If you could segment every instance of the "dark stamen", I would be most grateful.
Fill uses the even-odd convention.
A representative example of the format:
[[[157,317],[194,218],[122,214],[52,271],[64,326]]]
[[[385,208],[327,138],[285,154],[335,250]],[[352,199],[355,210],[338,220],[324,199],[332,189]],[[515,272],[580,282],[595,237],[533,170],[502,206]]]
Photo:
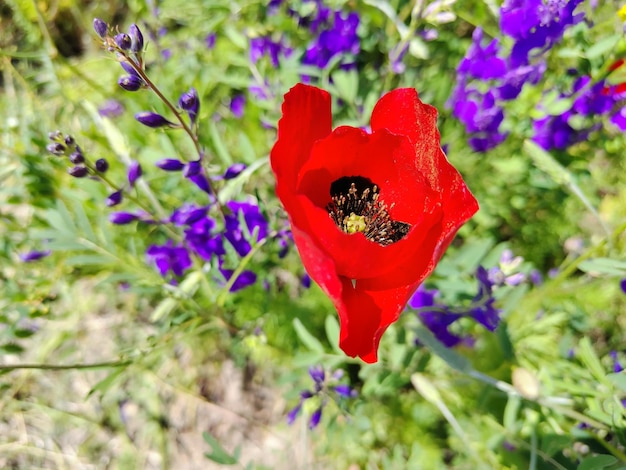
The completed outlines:
[[[331,202],[326,206],[329,215],[338,227],[343,231],[350,234],[358,232],[362,232],[367,239],[383,246],[393,244],[406,236],[411,226],[407,223],[391,220],[388,210],[388,206],[381,200],[378,186],[367,178],[359,176],[341,177],[332,183],[330,189]]]

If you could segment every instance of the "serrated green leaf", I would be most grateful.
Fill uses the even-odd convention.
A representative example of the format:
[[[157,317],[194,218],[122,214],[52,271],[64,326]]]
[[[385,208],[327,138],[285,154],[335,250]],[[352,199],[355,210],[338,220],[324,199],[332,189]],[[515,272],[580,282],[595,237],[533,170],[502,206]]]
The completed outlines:
[[[294,318],[293,323],[296,333],[298,337],[305,346],[312,351],[319,353],[324,353],[324,348],[320,341],[311,334],[302,323],[298,318]]]

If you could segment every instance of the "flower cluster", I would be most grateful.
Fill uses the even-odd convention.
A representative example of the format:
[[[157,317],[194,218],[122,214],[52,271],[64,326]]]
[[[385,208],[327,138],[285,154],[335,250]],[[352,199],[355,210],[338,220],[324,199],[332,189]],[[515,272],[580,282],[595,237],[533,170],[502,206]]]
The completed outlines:
[[[311,403],[314,410],[309,419],[309,428],[313,429],[319,425],[322,415],[323,408],[327,405],[329,399],[334,399],[357,398],[357,392],[349,386],[338,382],[343,376],[343,370],[338,370],[331,374],[327,374],[322,367],[310,367],[309,374],[314,383],[313,390],[304,390],[300,392],[300,399],[298,404],[287,414],[287,423],[292,425],[306,403]]]
[[[174,211],[168,222],[183,229],[184,237],[183,243],[175,243],[172,239],[161,245],[151,245],[146,252],[148,262],[156,267],[163,277],[170,277],[172,282],[176,282],[175,278],[183,276],[186,270],[192,266],[192,255],[206,262],[214,261],[221,276],[226,282],[230,282],[230,291],[234,292],[255,283],[257,278],[253,271],[245,270],[238,272],[236,279],[231,279],[235,271],[226,267],[228,256],[225,242],[229,243],[238,257],[243,258],[251,252],[254,244],[261,242],[268,237],[268,223],[255,203],[230,201],[226,206],[231,212],[225,216],[225,227],[221,232],[216,221],[208,215],[209,207],[196,206],[191,204],[185,205]]]
[[[472,339],[467,336],[462,336],[450,330],[451,326],[460,319],[466,317],[472,319],[490,331],[494,331],[500,323],[500,310],[495,306],[496,300],[494,296],[495,291],[504,286],[516,286],[528,280],[534,283],[540,282],[536,274],[528,276],[520,270],[523,258],[518,256],[514,256],[512,251],[507,249],[503,251],[498,265],[487,269],[481,266],[476,270],[476,278],[478,282],[478,292],[473,298],[470,305],[466,307],[454,307],[446,305],[437,301],[439,291],[421,285],[409,301],[409,307],[416,311],[423,325],[429,329],[441,343],[448,347],[452,347],[459,344],[472,345]]]
[[[575,14],[574,11],[582,0],[536,0],[527,1],[515,0],[506,0],[500,10],[500,24],[502,32],[513,39],[514,44],[508,56],[503,53],[497,38],[483,46],[483,32],[480,27],[474,31],[473,42],[466,55],[457,68],[457,84],[449,101],[454,114],[465,126],[470,137],[469,144],[475,151],[484,152],[499,145],[506,137],[506,133],[499,129],[504,118],[503,103],[515,99],[520,93],[524,84],[537,84],[541,79],[546,68],[544,57],[546,52],[556,43],[560,41],[566,29],[582,20],[583,14]]]
[[[590,76],[581,76],[574,81],[571,93],[560,93],[560,99],[572,102],[571,106],[562,113],[555,115],[550,115],[537,119],[533,123],[534,136],[533,140],[539,145],[546,150],[554,149],[563,150],[576,143],[586,140],[591,132],[599,128],[598,124],[585,124],[584,118],[611,115],[610,122],[623,131],[626,130],[626,107],[619,104],[626,96],[626,88],[623,84],[611,85],[605,80],[593,82]],[[620,64],[612,70],[622,65]]]
[[[107,160],[103,158],[98,159],[93,162],[86,159],[81,148],[76,143],[74,139],[70,134],[66,136],[59,131],[49,133],[49,138],[51,142],[47,147],[48,152],[56,156],[66,156],[71,164],[67,171],[72,177],[81,178],[88,176],[102,176],[109,169],[109,164]]]

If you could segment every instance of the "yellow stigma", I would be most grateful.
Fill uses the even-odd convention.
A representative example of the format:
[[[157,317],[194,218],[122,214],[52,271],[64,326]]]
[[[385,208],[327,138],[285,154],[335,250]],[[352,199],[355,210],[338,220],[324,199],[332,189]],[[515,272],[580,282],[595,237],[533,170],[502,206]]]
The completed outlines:
[[[617,13],[619,17],[622,21],[626,22],[626,4],[620,8]]]
[[[364,216],[356,215],[355,213],[351,213],[350,216],[344,219],[344,225],[346,233],[352,234],[358,232],[364,232],[366,228],[366,222]]]

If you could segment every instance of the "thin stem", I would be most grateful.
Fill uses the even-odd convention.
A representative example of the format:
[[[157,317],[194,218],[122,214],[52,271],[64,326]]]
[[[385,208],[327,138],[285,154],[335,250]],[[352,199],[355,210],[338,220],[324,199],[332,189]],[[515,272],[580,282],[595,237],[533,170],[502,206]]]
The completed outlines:
[[[33,363],[19,364],[0,364],[0,370],[9,370],[28,369],[53,370],[82,370],[104,368],[111,368],[124,367],[132,364],[132,361],[127,360],[125,361],[110,361],[91,363],[82,363],[62,365],[54,364]]]

